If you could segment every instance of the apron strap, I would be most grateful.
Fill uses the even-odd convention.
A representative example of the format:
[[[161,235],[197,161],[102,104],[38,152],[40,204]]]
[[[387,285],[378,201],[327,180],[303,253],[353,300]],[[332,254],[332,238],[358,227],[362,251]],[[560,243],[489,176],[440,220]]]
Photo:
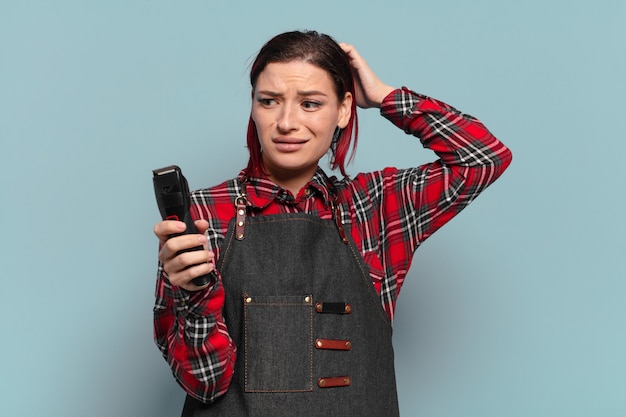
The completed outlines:
[[[248,201],[246,195],[245,186],[248,180],[247,175],[244,175],[237,181],[241,192],[235,197],[234,204],[236,211],[235,236],[236,240],[243,240],[245,237],[245,225]],[[329,204],[333,219],[337,227],[341,239],[344,244],[350,243],[342,223],[339,193],[337,191],[335,186],[330,182],[327,186],[329,190],[330,199]]]

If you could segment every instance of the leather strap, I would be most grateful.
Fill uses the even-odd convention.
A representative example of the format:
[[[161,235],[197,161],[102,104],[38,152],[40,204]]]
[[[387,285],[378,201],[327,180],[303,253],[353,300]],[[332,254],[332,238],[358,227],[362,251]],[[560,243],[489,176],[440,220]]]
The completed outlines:
[[[235,235],[236,240],[243,240],[245,236],[244,229],[245,231],[246,209],[247,201],[246,196],[242,194],[235,199],[236,214]]]
[[[351,385],[351,378],[348,376],[341,376],[337,377],[324,377],[318,379],[318,387],[321,388],[346,387]]]
[[[317,302],[315,306],[316,313],[344,314],[350,314],[352,310],[352,306],[348,303],[342,302]]]
[[[317,339],[315,343],[316,349],[329,350],[345,350],[343,351],[351,350],[352,345],[349,340],[325,339]]]

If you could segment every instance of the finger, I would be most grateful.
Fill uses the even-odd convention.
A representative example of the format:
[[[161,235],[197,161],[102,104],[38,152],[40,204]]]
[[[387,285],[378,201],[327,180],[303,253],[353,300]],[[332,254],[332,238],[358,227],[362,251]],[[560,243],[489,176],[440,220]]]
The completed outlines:
[[[155,225],[153,230],[155,235],[158,237],[161,242],[165,242],[171,235],[181,233],[185,231],[186,227],[185,223],[183,222],[171,220],[167,220],[159,222]]]
[[[364,60],[362,57],[353,45],[345,43],[339,43],[340,46],[349,57],[351,61],[351,65],[357,69],[361,66],[365,64]]]
[[[355,49],[353,45],[344,42],[340,42],[339,45],[348,55],[351,55],[352,52],[356,50]]]
[[[188,272],[188,276],[189,280],[185,283],[181,284],[183,288],[189,291],[197,291],[206,288],[212,284],[211,279],[206,285],[199,286],[193,281],[200,276],[206,275],[210,273],[215,270],[214,256],[213,252],[207,251],[209,258],[207,262],[203,264],[198,264],[193,266],[186,269],[185,272]]]
[[[209,225],[208,221],[204,220],[197,220],[194,222],[196,227],[197,231],[205,236],[205,238],[202,243],[205,249],[208,250],[209,248],[207,232],[209,227]]]
[[[209,264],[210,257],[208,251],[202,250],[193,250],[191,251],[183,252],[178,254],[164,263],[164,270],[169,274],[178,273],[193,266],[205,263]]]
[[[208,274],[215,269],[214,256],[212,252],[204,251],[197,251],[207,255],[208,261],[186,266],[181,270],[167,275],[171,283],[191,291],[196,291],[200,289],[205,288],[208,284],[204,286],[198,286],[192,281],[200,276]],[[199,259],[198,258],[190,256],[183,263],[184,265],[188,261],[192,262]],[[199,258],[204,260],[204,257]]]
[[[208,230],[209,225],[208,221],[204,220],[196,220],[194,223],[198,232],[198,233],[202,234],[206,233],[207,228]]]
[[[159,253],[159,260],[164,263],[175,257],[179,252],[191,249],[201,245],[204,246],[207,242],[205,235],[195,234],[191,234],[189,235],[182,235],[170,238],[163,243]]]
[[[191,291],[195,291],[204,287],[199,287],[192,283],[193,279],[206,274],[210,273],[213,269],[213,265],[208,263],[202,263],[195,265],[191,266],[181,271],[174,273],[168,273],[168,278],[171,284]]]

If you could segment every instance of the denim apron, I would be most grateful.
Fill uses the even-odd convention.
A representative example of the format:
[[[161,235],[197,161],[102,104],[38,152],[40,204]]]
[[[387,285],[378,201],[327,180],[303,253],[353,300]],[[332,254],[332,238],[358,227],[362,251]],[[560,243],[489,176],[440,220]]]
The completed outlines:
[[[266,417],[302,416],[383,417],[399,415],[396,390],[391,325],[372,283],[367,267],[353,242],[343,234],[342,226],[330,221],[305,213],[250,217],[231,221],[218,266],[226,293],[224,315],[230,334],[239,349],[232,382],[226,394],[208,405],[187,396],[182,416],[245,416]]]

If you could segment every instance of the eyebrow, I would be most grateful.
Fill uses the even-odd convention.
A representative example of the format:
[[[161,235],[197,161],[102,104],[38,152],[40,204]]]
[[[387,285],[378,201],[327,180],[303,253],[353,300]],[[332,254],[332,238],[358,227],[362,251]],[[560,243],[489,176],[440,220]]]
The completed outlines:
[[[327,96],[327,94],[323,92],[316,90],[309,90],[305,91],[299,91],[297,92],[299,96],[314,96],[316,95]],[[257,94],[261,94],[266,95],[273,97],[279,97],[283,95],[284,94],[268,90],[260,90],[262,91],[257,91]]]

